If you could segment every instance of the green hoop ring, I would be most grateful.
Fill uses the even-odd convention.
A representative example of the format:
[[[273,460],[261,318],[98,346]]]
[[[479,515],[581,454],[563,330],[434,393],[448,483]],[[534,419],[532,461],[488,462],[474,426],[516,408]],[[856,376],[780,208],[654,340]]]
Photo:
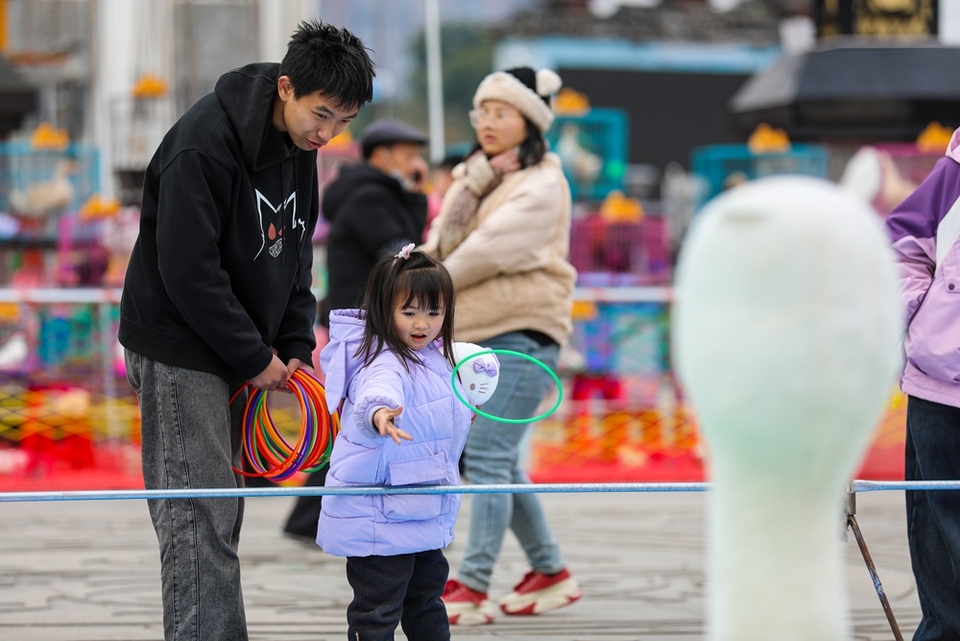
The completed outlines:
[[[487,349],[467,356],[457,363],[452,371],[451,380],[453,391],[458,400],[480,416],[498,422],[513,424],[522,424],[534,422],[547,417],[558,409],[563,399],[563,391],[562,384],[557,374],[543,362],[536,358],[524,353],[505,349]],[[523,419],[513,419],[498,417],[474,407],[461,395],[457,387],[457,376],[461,367],[468,361],[486,354],[495,354],[515,356],[531,361],[546,371],[552,378],[558,388],[558,397],[555,405],[542,414],[531,418]]]

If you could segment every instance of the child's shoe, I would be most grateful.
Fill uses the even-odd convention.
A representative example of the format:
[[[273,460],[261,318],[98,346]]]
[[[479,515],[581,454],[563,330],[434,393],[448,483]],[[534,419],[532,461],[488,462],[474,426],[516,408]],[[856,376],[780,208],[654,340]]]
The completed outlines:
[[[500,606],[504,613],[511,615],[536,615],[566,606],[582,598],[582,591],[567,569],[553,575],[548,575],[535,571],[531,571],[526,574],[520,583],[515,586],[513,592],[501,599]]]
[[[447,581],[442,598],[446,608],[450,624],[467,626],[487,624],[493,622],[495,618],[495,607],[489,599],[487,594],[475,591],[456,580],[451,579]]]

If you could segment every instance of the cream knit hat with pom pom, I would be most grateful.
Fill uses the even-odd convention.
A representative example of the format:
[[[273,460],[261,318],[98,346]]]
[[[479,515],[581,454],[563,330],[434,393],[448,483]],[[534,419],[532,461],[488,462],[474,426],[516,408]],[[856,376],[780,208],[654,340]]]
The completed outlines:
[[[520,67],[493,73],[485,77],[478,87],[473,99],[473,106],[478,109],[485,100],[495,100],[507,103],[513,106],[536,125],[542,133],[546,132],[552,123],[554,116],[549,99],[562,87],[562,81],[556,73],[548,69],[536,71],[529,67]]]

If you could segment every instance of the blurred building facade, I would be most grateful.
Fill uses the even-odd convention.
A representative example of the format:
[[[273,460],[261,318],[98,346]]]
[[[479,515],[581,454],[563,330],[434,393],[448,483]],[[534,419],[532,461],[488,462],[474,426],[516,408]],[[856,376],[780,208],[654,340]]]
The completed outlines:
[[[24,125],[25,134],[44,121],[69,135],[70,140],[91,143],[101,151],[101,187],[107,195],[121,195],[124,179],[143,169],[163,133],[183,110],[211,89],[218,75],[251,59],[251,55],[285,43],[289,23],[310,11],[314,3],[278,1],[234,0],[227,2],[168,0],[2,0],[0,6],[6,25],[3,53],[23,77],[39,90],[39,108]]]
[[[187,107],[213,88],[217,78],[227,70],[255,60],[279,60],[285,51],[287,40],[301,20],[316,17],[352,30],[367,43],[378,68],[374,100],[391,100],[404,95],[411,66],[410,43],[423,26],[424,0],[291,0],[0,0],[0,51],[29,84],[38,89],[38,109],[22,124],[24,136],[43,121],[67,132],[71,139],[96,144],[101,151],[101,183],[106,194],[124,197],[136,193],[135,173],[144,167],[163,133]],[[458,0],[438,0],[444,21],[484,24],[504,19],[520,8],[536,6],[539,0],[499,0],[483,3],[465,3]]]
[[[89,142],[101,150],[100,182],[105,193],[129,200],[138,194],[137,171],[142,171],[162,135],[179,114],[210,89],[222,72],[253,60],[280,58],[297,21],[316,16],[351,29],[369,44],[378,67],[375,99],[390,102],[413,90],[408,78],[415,63],[409,54],[414,36],[423,29],[424,0],[0,0],[0,50],[25,80],[37,90],[37,109],[23,125],[26,133],[43,121],[67,132],[71,140]],[[476,24],[497,44],[490,67],[499,68],[523,64],[556,69],[572,87],[587,95],[594,106],[620,108],[629,112],[630,161],[662,168],[671,161],[687,162],[691,146],[742,141],[744,133],[733,128],[725,105],[748,78],[770,67],[780,54],[810,47],[815,35],[823,41],[839,35],[936,37],[960,0],[506,0],[478,3],[438,0],[443,22]]]
[[[862,61],[847,69],[836,68],[835,83],[850,88],[847,96],[842,87],[816,106],[819,112],[844,113],[848,119],[873,118],[862,127],[804,124],[787,128],[793,138],[810,141],[874,133],[879,139],[904,140],[915,138],[932,119],[950,127],[960,124],[960,113],[946,87],[952,82],[933,71],[937,68],[950,77],[954,67],[948,45],[960,43],[960,4],[957,0],[615,0],[554,0],[546,2],[547,11],[527,12],[496,31],[495,68],[526,64],[558,69],[568,86],[586,95],[592,106],[623,109],[629,115],[629,163],[649,166],[661,172],[672,161],[688,166],[692,150],[698,146],[744,143],[756,122],[734,111],[736,97],[749,80],[765,73],[773,86],[799,84],[774,63],[798,58],[806,68],[807,55],[823,49],[858,47],[864,51],[842,57]],[[917,77],[896,96],[874,95],[885,85],[895,84],[895,73],[918,75],[912,58],[927,60],[932,56],[939,62],[927,67],[927,84],[941,88],[913,90]],[[863,84],[875,85],[875,92],[857,102],[852,94]],[[895,104],[889,109],[864,110],[864,102]],[[858,84],[843,79],[859,73]],[[792,103],[784,106],[792,115],[797,110]]]

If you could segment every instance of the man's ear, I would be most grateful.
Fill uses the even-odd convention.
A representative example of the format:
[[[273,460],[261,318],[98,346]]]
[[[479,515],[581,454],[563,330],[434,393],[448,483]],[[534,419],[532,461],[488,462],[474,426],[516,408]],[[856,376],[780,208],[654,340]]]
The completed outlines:
[[[287,101],[294,98],[294,86],[288,75],[283,75],[278,78],[277,83],[278,94],[282,100]]]

